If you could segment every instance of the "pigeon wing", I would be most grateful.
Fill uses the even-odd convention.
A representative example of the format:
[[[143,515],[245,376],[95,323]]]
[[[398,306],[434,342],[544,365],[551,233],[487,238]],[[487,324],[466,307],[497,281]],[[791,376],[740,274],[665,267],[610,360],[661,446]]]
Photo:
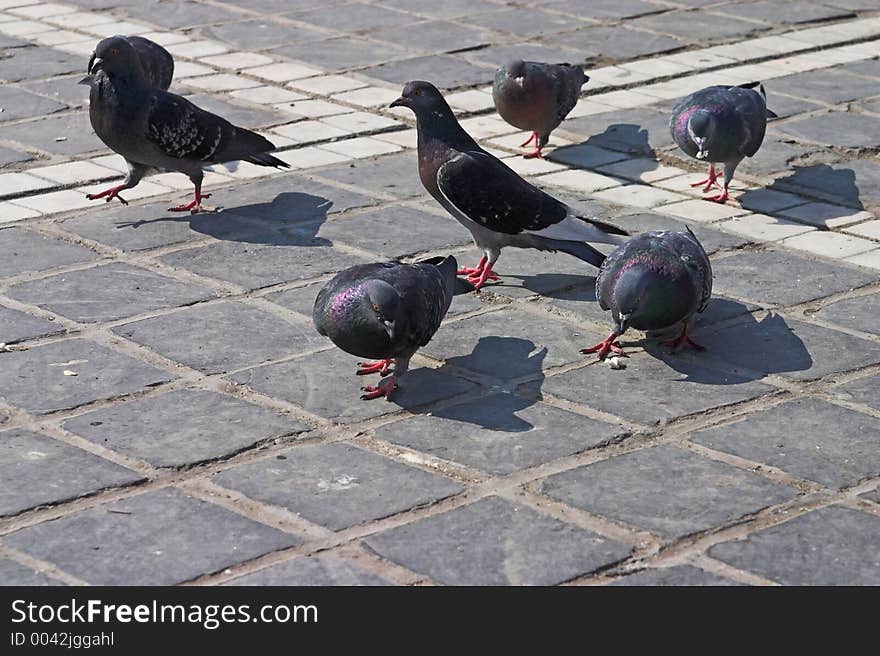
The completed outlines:
[[[207,162],[216,162],[215,155],[224,150],[226,144],[234,137],[236,130],[228,121],[197,107],[182,97],[159,91],[151,96],[148,120],[148,139],[165,154],[174,158]]]

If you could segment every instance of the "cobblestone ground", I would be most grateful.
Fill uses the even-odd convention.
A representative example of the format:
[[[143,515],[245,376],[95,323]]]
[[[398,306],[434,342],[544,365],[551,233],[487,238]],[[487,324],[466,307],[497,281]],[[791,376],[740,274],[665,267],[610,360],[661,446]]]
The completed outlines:
[[[0,356],[0,582],[13,584],[880,584],[880,219],[880,14],[876,0],[753,2],[610,0],[506,3],[494,0],[274,1],[0,0],[0,340],[8,345]],[[628,334],[626,369],[616,371],[577,352],[604,337],[608,320],[594,303],[594,270],[572,258],[507,249],[497,265],[504,282],[458,297],[436,338],[414,359],[410,381],[393,402],[360,402],[354,361],[314,333],[310,307],[319,285],[341,267],[369,260],[454,253],[467,265],[478,256],[466,232],[425,195],[416,176],[412,114],[385,109],[407,79],[428,78],[444,88],[469,131],[521,173],[584,211],[634,230],[691,224],[712,255],[716,295],[693,334],[709,351],[671,356],[661,347]],[[293,171],[219,168],[205,180],[221,213],[179,216],[165,210],[192,189],[182,174],[155,176],[127,194],[131,206],[88,202],[83,192],[119,178],[120,160],[105,149],[89,128],[82,74],[97,39],[117,33],[140,33],[167,45],[178,62],[173,90],[271,137]],[[702,173],[672,148],[666,118],[676,99],[704,85],[762,80],[777,114],[758,155],[739,166],[736,205],[711,205],[688,185]],[[495,66],[511,55],[588,63],[591,78],[575,111],[554,135],[548,161],[523,161],[516,146],[525,138],[495,116],[488,88]]]

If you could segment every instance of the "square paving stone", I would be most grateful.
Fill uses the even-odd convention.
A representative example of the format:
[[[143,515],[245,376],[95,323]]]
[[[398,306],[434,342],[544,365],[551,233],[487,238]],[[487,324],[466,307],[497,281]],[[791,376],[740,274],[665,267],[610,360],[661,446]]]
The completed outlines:
[[[880,520],[877,516],[843,507],[832,506],[813,511],[785,523],[752,534],[743,540],[717,544],[709,549],[709,555],[737,567],[755,572],[784,585],[880,585],[880,552],[876,547],[880,540]]]
[[[13,309],[0,306],[0,341],[8,344],[27,339],[49,335],[65,331],[64,327],[52,321],[38,318]]]
[[[73,339],[3,354],[0,370],[0,395],[10,403],[32,413],[41,414],[76,407],[96,400],[115,397],[171,380],[173,376],[158,369],[84,339]],[[64,376],[65,369],[75,371],[77,376]]]
[[[848,409],[813,398],[793,400],[749,415],[742,420],[695,433],[691,439],[695,442],[754,461],[766,463],[803,478],[816,481],[832,488],[844,487],[880,473],[880,420]]]
[[[8,82],[14,82],[29,79],[37,79],[55,76],[67,73],[80,72],[84,70],[82,57],[53,48],[40,46],[35,46],[6,51],[6,56],[0,60],[0,78]]]
[[[545,8],[567,13],[575,16],[600,20],[628,18],[662,11],[666,8],[640,0],[566,0],[559,2],[552,2],[541,5]]]
[[[450,18],[461,16],[470,16],[481,13],[499,10],[498,4],[484,0],[445,0],[441,3],[427,3],[423,0],[384,0],[383,4],[387,6],[421,15],[433,17]]]
[[[667,347],[661,347],[663,360],[644,354],[636,354],[624,361],[626,369],[615,371],[599,363],[547,378],[540,389],[552,395],[641,423],[649,425],[758,397],[774,389],[745,375],[727,370],[709,368],[697,358],[666,355]],[[573,350],[594,344],[582,336]],[[622,343],[627,344],[624,336]]]
[[[422,196],[426,193],[418,175],[417,160],[415,154],[408,152],[383,157],[365,162],[357,161],[335,167],[322,169],[317,175],[333,181],[360,186],[373,192],[383,192],[402,197]]]
[[[754,251],[738,253],[713,263],[714,291],[769,304],[786,306],[799,304],[853,288],[860,287],[877,279],[869,273],[836,266],[819,261],[777,251]]]
[[[814,317],[846,327],[859,330],[880,336],[880,294],[875,294],[854,298],[844,299],[825,306],[818,312],[813,315]]]
[[[739,368],[801,380],[813,380],[835,372],[846,371],[880,362],[880,344],[857,338],[845,333],[798,321],[787,321],[779,315],[768,314],[758,322],[752,316],[714,332],[708,330],[700,333],[698,340],[710,353],[709,357],[735,365],[735,371]]]
[[[537,36],[541,34],[551,34],[572,29],[582,25],[569,17],[554,13],[544,12],[531,8],[522,7],[487,13],[471,18],[468,23],[491,29],[500,32],[508,33],[523,37]]]
[[[28,153],[4,147],[0,147],[0,170],[2,170],[9,165],[30,161],[34,159],[32,155]]]
[[[789,163],[810,154],[816,148],[797,144],[788,139],[768,132],[757,155],[752,158],[745,158],[739,166],[738,170],[751,175],[762,176],[768,176],[773,173],[789,171],[790,167]]]
[[[403,12],[364,3],[346,4],[344,11],[337,7],[329,6],[296,13],[287,14],[288,17],[301,22],[331,29],[348,32],[360,32],[393,25],[415,22],[413,17]]]
[[[758,2],[742,2],[723,5],[714,11],[734,16],[742,16],[754,20],[760,20],[775,24],[796,24],[835,19],[853,17],[852,12],[835,6],[829,6],[824,4],[800,2],[790,3],[784,6],[770,0],[765,0]]]
[[[439,53],[460,50],[490,43],[492,39],[486,30],[451,22],[441,21],[430,21],[402,26],[385,27],[371,32],[370,37],[418,51]]]
[[[217,474],[211,479],[216,483],[243,493],[250,498],[286,508],[309,521],[334,530],[338,530],[386,517],[454,495],[463,489],[461,485],[442,476],[404,465],[348,444],[333,443],[301,446],[286,452],[283,459],[274,458],[243,465]]]
[[[272,54],[276,53],[286,57],[322,67],[329,72],[342,71],[375,65],[388,60],[406,55],[408,51],[385,43],[380,43],[356,37],[340,37],[287,45],[271,50]]]
[[[844,216],[855,212],[851,208],[863,209],[864,205],[863,201],[876,197],[871,187],[875,180],[880,180],[880,167],[862,160],[853,160],[839,164],[816,164],[808,166],[794,166],[794,172],[783,177],[779,177],[772,183],[771,188],[805,194],[848,206],[839,208]],[[868,168],[863,168],[861,164],[867,164]],[[825,218],[836,218],[832,216]]]
[[[283,585],[288,586],[386,586],[391,584],[385,579],[365,571],[346,561],[329,555],[318,555],[320,556],[301,557],[281,563],[235,579],[224,585],[249,586]]]
[[[290,361],[242,371],[232,376],[234,380],[264,394],[294,403],[319,416],[341,423],[354,423],[405,408],[415,408],[476,389],[475,384],[434,369],[413,367],[400,382],[401,386],[394,392],[391,403],[380,399],[365,401],[360,399],[362,385],[377,385],[378,376],[355,376],[356,364],[360,359],[333,348]]]
[[[743,37],[770,27],[728,16],[722,17],[701,11],[685,11],[683,12],[670,12],[637,18],[627,23],[630,26],[673,35],[681,38],[698,42],[704,46],[708,41],[736,36]]]
[[[748,240],[740,237],[702,226],[692,226],[682,221],[670,218],[664,215],[651,213],[638,213],[609,218],[609,222],[626,230],[632,234],[649,231],[660,230],[684,231],[690,229],[696,236],[706,252],[711,255],[720,250],[732,250],[747,244]]]
[[[237,398],[206,391],[186,389],[146,399],[142,399],[77,416],[63,423],[66,429],[96,443],[146,461],[156,467],[177,467],[231,455],[258,442],[306,430],[309,426]]]
[[[302,26],[296,26],[287,23],[283,24],[261,19],[256,19],[212,26],[200,29],[200,36],[224,42],[242,50],[248,51],[256,49],[260,50],[274,48],[296,42],[319,39],[323,36],[322,32]]]
[[[23,283],[10,287],[7,292],[11,298],[42,307],[78,322],[85,323],[115,320],[156,309],[187,305],[212,297],[214,292],[206,288],[182,282],[146,269],[122,263],[112,263],[102,266],[60,274],[47,278]]]
[[[217,6],[211,6],[194,2],[175,0],[165,0],[161,6],[161,11],[156,11],[156,7],[138,3],[131,4],[126,7],[126,13],[129,18],[139,19],[174,30],[185,27],[196,26],[234,20],[241,17],[241,15]]]
[[[65,109],[66,105],[23,90],[12,87],[5,86],[0,89],[0,105],[4,110],[0,115],[0,122],[49,114]]]
[[[549,477],[542,484],[542,492],[554,498],[584,510],[648,529],[667,537],[676,538],[724,525],[745,515],[788,500],[798,495],[797,489],[764,478],[756,474],[670,446],[657,446],[618,456]]]
[[[82,71],[79,72],[70,77],[21,83],[20,86],[28,91],[45,96],[64,107],[78,108],[87,106],[89,98],[89,86],[77,84],[82,78]]]
[[[432,55],[400,60],[364,69],[360,72],[371,77],[402,85],[411,80],[418,79],[430,79],[439,89],[451,89],[491,82],[494,72],[490,66],[480,67],[455,57],[447,55]]]
[[[59,580],[52,579],[44,574],[10,559],[6,558],[0,558],[0,581],[2,586],[56,586],[63,585]]]
[[[434,410],[429,414],[382,426],[375,432],[378,438],[454,462],[462,463],[493,474],[506,474],[579,452],[624,434],[620,427],[604,423],[510,394],[494,394],[468,403]]]
[[[29,527],[4,537],[4,544],[56,565],[67,572],[94,585],[170,585],[224,569],[267,553],[299,544],[301,539],[251,520],[213,504],[190,497],[175,489],[162,489],[86,510],[58,520]]]
[[[25,131],[20,125],[0,125],[0,139],[22,144],[29,149],[38,149],[54,155],[70,156],[106,150],[106,147],[93,132],[86,113],[81,112],[60,115],[29,122]]]
[[[554,35],[552,40],[555,45],[571,48],[580,52],[589,57],[594,57],[602,61],[623,61],[655,54],[672,52],[685,46],[684,42],[670,36],[660,35],[618,26],[611,27],[588,27],[567,33]]]
[[[668,115],[648,108],[613,111],[566,120],[562,126],[564,130],[585,136],[587,145],[600,147],[631,154],[652,156],[656,151],[674,143],[670,134]]]
[[[99,255],[86,249],[19,228],[0,229],[0,249],[3,253],[0,263],[0,279],[28,272],[45,270],[77,263],[100,259]]]
[[[880,148],[880,127],[876,117],[848,112],[833,111],[825,114],[792,120],[774,127],[775,131],[802,141],[824,146],[851,148]]]
[[[113,331],[166,357],[209,374],[220,373],[251,365],[255,365],[286,354],[308,350],[322,344],[324,340],[310,323],[287,322],[258,308],[237,302],[222,302],[189,308],[173,313],[118,326]]]
[[[690,565],[680,565],[667,568],[654,568],[643,570],[616,580],[608,585],[615,586],[735,586],[740,584],[731,580],[705,571]]]
[[[109,488],[133,483],[143,479],[141,475],[80,449],[42,435],[25,430],[0,431],[0,516],[13,515],[34,507],[68,500]]]
[[[842,400],[859,402],[879,410],[880,410],[880,394],[877,393],[880,388],[880,375],[858,379],[837,387],[831,388],[828,393]]]
[[[433,580],[445,585],[551,585],[560,583],[623,559],[631,552],[625,545],[590,531],[567,524],[497,497],[490,497],[467,506],[380,533],[365,539],[366,544],[380,556],[427,575]]]
[[[205,110],[219,115],[234,125],[245,126],[252,130],[263,127],[276,125],[287,122],[291,119],[288,114],[263,107],[259,108],[224,101],[215,96],[203,94],[194,94],[187,97],[188,100]],[[222,197],[218,196],[214,201],[217,202]]]
[[[424,352],[451,365],[505,380],[526,377],[543,377],[542,369],[578,360],[577,343],[582,338],[575,329],[561,323],[527,313],[521,310],[511,311],[502,310],[469,318],[442,326],[431,342],[423,348]]]
[[[817,100],[829,104],[837,104],[880,94],[880,80],[872,80],[846,74],[838,69],[822,69],[779,78],[772,79],[770,94],[776,91],[813,100]]]

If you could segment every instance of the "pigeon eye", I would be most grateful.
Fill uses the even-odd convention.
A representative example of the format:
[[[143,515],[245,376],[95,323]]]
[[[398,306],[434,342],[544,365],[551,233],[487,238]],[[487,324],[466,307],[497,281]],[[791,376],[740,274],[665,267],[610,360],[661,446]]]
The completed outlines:
[[[414,92],[415,97],[416,96],[418,96],[422,95],[422,91],[420,89],[416,89]]]
[[[372,304],[372,308],[373,308],[375,312],[380,313],[380,308],[376,303]]]
[[[110,50],[110,54],[114,56],[118,55],[119,54],[119,50],[116,48],[111,48]]]

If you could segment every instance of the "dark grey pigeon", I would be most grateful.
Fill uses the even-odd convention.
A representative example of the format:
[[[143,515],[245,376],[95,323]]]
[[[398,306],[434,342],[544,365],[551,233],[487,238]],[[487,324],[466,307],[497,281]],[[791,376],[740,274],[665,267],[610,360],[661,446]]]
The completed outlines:
[[[475,244],[484,254],[477,267],[458,270],[479,290],[488,279],[499,280],[492,269],[503,247],[510,246],[548,251],[562,251],[598,267],[605,256],[585,242],[620,244],[626,232],[614,226],[581,216],[573,209],[530,184],[495,157],[482,149],[462,128],[440,92],[428,82],[414,81],[406,84],[402,95],[391,106],[405,106],[413,110],[417,118],[419,174],[424,187],[438,202],[472,233]]]
[[[288,164],[267,153],[276,147],[262,136],[231,124],[222,118],[199,108],[184,98],[151,86],[145,75],[137,50],[126,37],[116,37],[101,40],[91,61],[90,100],[90,122],[97,136],[110,148],[124,157],[128,166],[128,173],[123,183],[96,194],[86,195],[90,199],[104,198],[108,201],[115,197],[127,204],[118,192],[134,187],[148,173],[159,171],[185,172],[195,187],[193,202],[169,209],[173,211],[189,211],[194,214],[201,210],[201,200],[210,195],[201,193],[204,166],[236,160],[242,160],[258,165],[288,168]]]
[[[137,53],[146,79],[150,86],[167,91],[172,81],[174,69],[174,61],[172,55],[162,46],[150,40],[140,36],[117,36],[109,38],[121,38],[127,40]],[[91,74],[96,54],[93,53],[88,65],[87,71]],[[91,83],[90,77],[84,79],[83,83]],[[101,41],[96,49],[101,48]]]
[[[682,330],[678,338],[669,343],[676,352],[688,344],[699,350],[704,349],[688,337],[688,323],[694,314],[703,311],[710,300],[712,288],[712,272],[710,262],[702,246],[689,228],[687,232],[653,231],[639,234],[611,253],[603,263],[596,281],[596,295],[601,309],[612,311],[612,332],[604,341],[592,347],[583,349],[581,353],[598,353],[601,359],[610,351],[623,354],[622,348],[615,340],[630,327],[645,331],[660,331],[682,323]]]
[[[508,123],[520,129],[532,131],[531,137],[522,146],[535,142],[535,150],[523,156],[527,158],[542,157],[541,149],[547,144],[550,134],[564,119],[577,103],[581,88],[589,79],[581,67],[566,63],[556,64],[514,60],[499,68],[494,78],[493,98],[497,112]]]
[[[739,86],[718,85],[702,89],[688,96],[674,108],[670,122],[671,134],[677,145],[689,156],[709,162],[708,178],[691,186],[705,185],[702,190],[707,193],[713,185],[720,187],[717,182],[718,175],[714,165],[722,162],[724,166],[722,193],[710,199],[722,203],[729,199],[728,188],[736,168],[743,157],[753,157],[760,147],[765,134],[767,119],[777,116],[766,107],[766,92],[761,84],[753,83]]]
[[[376,386],[364,386],[362,399],[390,398],[400,379],[408,370],[410,358],[421,347],[427,344],[438,329],[451,304],[456,277],[457,262],[453,256],[409,264],[392,262],[357,265],[340,272],[321,289],[316,298],[313,310],[313,321],[319,333],[329,338],[336,346],[353,355],[378,361],[358,364],[357,375],[378,373],[382,376],[393,374]]]

